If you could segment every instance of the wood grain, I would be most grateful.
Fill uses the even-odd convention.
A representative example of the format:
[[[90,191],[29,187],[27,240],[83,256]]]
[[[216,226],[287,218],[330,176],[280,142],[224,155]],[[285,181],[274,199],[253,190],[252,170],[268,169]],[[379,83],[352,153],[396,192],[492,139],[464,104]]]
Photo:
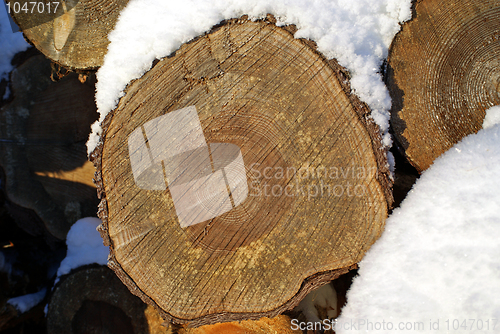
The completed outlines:
[[[162,311],[163,316],[178,323],[189,322],[194,326],[215,322],[275,315],[294,306],[311,290],[343,273],[360,260],[382,231],[388,208],[392,202],[386,157],[381,145],[377,127],[367,119],[367,107],[351,95],[343,73],[335,62],[328,62],[305,41],[294,39],[290,32],[269,22],[253,22],[243,19],[230,21],[180,48],[175,54],[160,61],[141,78],[131,83],[116,109],[105,119],[103,141],[91,155],[97,169],[96,182],[102,200],[99,214],[104,223],[101,229],[105,242],[112,250],[109,264],[133,292]],[[207,143],[233,143],[241,149],[250,191],[256,191],[235,208],[213,219],[185,228],[180,228],[170,191],[142,190],[135,183],[131,168],[127,140],[132,132],[150,120],[188,106],[195,106]],[[265,189],[283,189],[288,185],[295,185],[293,196],[263,194]],[[337,178],[325,176],[323,167],[339,173]],[[352,192],[356,184],[364,193],[358,197]],[[294,168],[298,173],[280,175],[275,174]],[[313,185],[319,191],[312,197]],[[321,181],[325,187],[320,195]],[[327,194],[327,186],[331,187],[331,194]]]
[[[30,0],[9,0],[12,9],[15,2],[23,4],[28,3],[29,12],[12,13],[13,18],[27,39],[49,59],[67,68],[80,70],[97,68],[102,65],[109,41],[107,37],[108,33],[112,31],[117,20],[120,12],[127,4],[129,0],[59,0],[52,3],[52,10],[49,14],[47,4],[43,13],[38,13],[38,8],[31,14]],[[55,2],[58,2],[57,11],[53,12]],[[48,1],[37,1],[46,4]]]
[[[450,148],[465,136],[476,132],[481,129],[486,110],[491,107],[500,103],[500,0],[474,1],[442,0],[425,0],[417,2],[414,17],[411,21],[403,25],[402,31],[395,37],[389,54],[387,83],[393,100],[391,122],[397,139],[403,148],[409,160],[420,172],[428,168],[436,158]]]

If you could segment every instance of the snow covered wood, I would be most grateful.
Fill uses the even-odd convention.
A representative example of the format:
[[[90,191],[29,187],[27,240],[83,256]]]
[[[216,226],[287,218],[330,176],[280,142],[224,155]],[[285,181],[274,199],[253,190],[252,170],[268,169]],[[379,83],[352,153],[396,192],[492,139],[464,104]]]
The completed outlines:
[[[165,326],[160,325],[163,321],[153,307],[145,304],[138,298],[130,293],[109,268],[100,266],[98,267],[83,267],[65,277],[55,288],[49,302],[47,316],[47,333],[52,334],[66,333],[70,334],[89,333],[114,333],[118,334],[127,333],[138,333],[165,334],[170,333]]]
[[[295,33],[295,37],[313,39],[318,45],[318,50],[329,59],[335,58],[339,64],[349,70],[351,86],[359,98],[370,107],[372,117],[381,129],[384,144],[387,148],[393,146],[389,130],[391,99],[378,70],[387,56],[390,44],[394,36],[400,29],[402,23],[411,18],[411,0],[310,1],[296,0],[233,0],[217,1],[195,0],[184,2],[176,2],[157,0],[132,1],[121,11],[119,20],[114,29],[108,36],[110,43],[104,64],[97,73],[96,103],[100,114],[100,121],[104,120],[107,113],[114,109],[128,83],[139,78],[150,69],[155,58],[161,59],[170,55],[183,44],[206,32],[221,21],[239,17],[243,13],[247,13],[252,20],[264,19],[267,12],[275,15],[278,26],[296,24],[299,29]],[[95,126],[88,142],[89,153],[97,147],[100,128]]]
[[[446,151],[466,135],[477,132],[481,128],[486,109],[500,103],[500,0],[473,1],[445,0],[436,1],[425,0],[416,2],[414,19],[403,25],[402,31],[394,38],[388,61],[388,74],[387,83],[393,100],[391,121],[396,138],[404,149],[409,160],[420,172],[428,168],[437,157]]]
[[[96,0],[84,1],[75,0],[65,1],[37,1],[37,6],[33,7],[32,2],[24,0],[9,0],[12,16],[28,40],[40,51],[53,61],[65,67],[73,69],[91,69],[101,66],[109,43],[107,36],[113,29],[120,12],[127,4],[129,0],[114,0],[100,1]],[[21,10],[26,3],[28,11],[16,10],[15,3],[21,4]]]
[[[90,131],[90,124],[98,118],[93,97],[95,79],[90,78],[83,85],[74,73],[57,82],[50,81],[51,64],[43,55],[30,58],[12,73],[12,92],[15,99],[0,110],[0,165],[4,172],[4,188],[9,201],[7,202],[9,210],[23,228],[33,234],[43,234],[47,232],[58,239],[64,239],[71,225],[79,218],[94,215],[98,201],[93,183],[94,167],[87,159],[85,141]],[[35,221],[42,221],[40,225],[34,224]]]
[[[274,316],[295,306],[311,290],[346,272],[359,261],[381,233],[392,200],[386,155],[381,143],[378,127],[367,118],[368,108],[350,93],[347,77],[335,61],[328,61],[315,50],[314,43],[293,38],[294,27],[281,28],[267,21],[252,22],[244,18],[226,22],[182,47],[171,56],[159,61],[141,78],[131,83],[116,109],[108,114],[103,124],[102,141],[90,156],[97,168],[96,181],[101,200],[99,216],[104,222],[100,232],[111,251],[109,265],[132,291],[148,303],[160,309],[164,317],[178,323],[190,322],[193,326],[226,321]]]

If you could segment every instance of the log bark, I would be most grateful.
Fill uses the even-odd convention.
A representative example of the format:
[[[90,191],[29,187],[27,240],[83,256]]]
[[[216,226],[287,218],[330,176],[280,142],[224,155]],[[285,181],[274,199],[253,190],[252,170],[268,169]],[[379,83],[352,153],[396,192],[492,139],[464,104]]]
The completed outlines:
[[[136,333],[167,334],[172,332],[164,326],[161,326],[162,321],[159,315],[152,307],[145,304],[138,298],[130,293],[110,269],[102,266],[95,267],[91,266],[78,269],[62,279],[61,283],[57,285],[50,299],[47,316],[47,332],[51,334],[68,333],[68,334],[91,333],[115,334]]]
[[[413,19],[405,24],[392,43],[388,60],[387,84],[393,100],[391,120],[395,135],[411,163],[421,172],[429,167],[436,158],[450,148],[464,137],[481,129],[486,109],[500,103],[500,0],[474,1],[444,0],[423,0],[416,3]]]
[[[127,4],[129,0],[112,0],[102,1],[92,0],[82,1],[74,0],[52,1],[37,1],[37,5],[32,14],[32,5],[29,0],[9,0],[12,15],[14,20],[18,25],[27,39],[39,50],[51,60],[67,68],[74,69],[94,69],[101,66],[109,43],[107,36],[113,29],[120,12]],[[20,4],[21,9],[27,3],[28,12],[22,10],[17,13],[13,10],[16,2]],[[38,3],[44,4],[39,7]]]
[[[90,156],[97,168],[96,179],[101,200],[99,216],[103,221],[101,232],[106,245],[112,246],[109,265],[133,292],[160,310],[166,319],[195,326],[225,321],[271,317],[293,307],[311,290],[346,272],[358,261],[381,234],[392,199],[385,152],[382,148],[378,127],[367,118],[368,108],[351,94],[345,72],[333,61],[329,62],[312,47],[314,43],[293,38],[294,27],[281,28],[268,21],[253,22],[243,19],[225,22],[211,32],[184,45],[172,56],[161,60],[141,78],[131,83],[118,106],[104,121],[102,142]],[[186,182],[196,182],[204,176],[207,183],[186,188]],[[183,196],[192,196],[193,202],[185,201]]]
[[[74,72],[56,83],[50,80],[51,64],[44,56],[40,55],[29,59],[12,73],[12,88],[14,100],[0,110],[0,146],[2,153],[0,157],[0,165],[5,173],[5,188],[8,199],[9,210],[21,226],[33,234],[42,234],[46,231],[55,238],[63,240],[71,225],[80,218],[94,215],[98,201],[93,183],[94,169],[92,164],[87,160],[85,143],[90,131],[90,124],[98,118],[93,96],[96,77],[90,77],[86,83],[82,84]],[[42,226],[29,225],[32,216],[41,221]]]

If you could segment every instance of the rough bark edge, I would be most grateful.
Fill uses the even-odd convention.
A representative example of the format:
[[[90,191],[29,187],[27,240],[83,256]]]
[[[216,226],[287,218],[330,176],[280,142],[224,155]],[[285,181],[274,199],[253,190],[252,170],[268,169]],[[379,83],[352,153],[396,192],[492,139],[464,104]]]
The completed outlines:
[[[394,201],[393,195],[392,193],[393,181],[390,170],[387,156],[389,149],[383,145],[380,127],[375,122],[371,116],[371,111],[367,104],[361,101],[358,96],[352,93],[350,85],[348,73],[346,69],[339,65],[335,59],[326,60],[330,65],[332,69],[337,75],[339,82],[350,101],[359,119],[364,126],[368,133],[372,142],[372,150],[375,156],[377,167],[377,171],[376,178],[381,187],[386,199],[388,212],[393,207]]]
[[[94,181],[96,185],[98,196],[101,201],[98,207],[97,215],[103,222],[97,229],[103,239],[104,246],[110,246],[110,253],[108,257],[108,265],[133,294],[137,296],[147,304],[151,305],[156,308],[164,320],[177,324],[187,324],[190,328],[220,322],[226,322],[251,319],[252,320],[259,319],[263,317],[273,317],[295,307],[309,292],[350,271],[358,268],[357,262],[347,267],[317,273],[304,279],[298,291],[293,297],[277,308],[270,311],[255,313],[236,313],[228,312],[208,314],[194,319],[185,319],[174,317],[163,310],[156,302],[143,292],[123,269],[116,259],[114,251],[114,246],[110,238],[108,230],[108,210],[102,175],[102,154],[105,136],[117,107],[109,112],[101,124],[102,132],[99,139],[99,143],[89,156],[96,169]],[[339,65],[335,59],[329,60],[317,50],[317,44],[313,41],[301,38],[299,40],[310,48],[330,65],[362,124],[363,124],[371,139],[373,152],[377,163],[378,171],[376,178],[380,185],[385,196],[388,210],[392,208],[393,203],[392,188],[393,183],[387,158],[388,149],[383,146],[380,128],[370,116],[370,108],[355,95],[351,91],[348,71]],[[191,43],[204,36],[214,32],[223,26],[234,24],[241,24],[247,21],[249,16],[245,15],[240,18],[225,20],[216,25],[209,31],[184,44]],[[262,21],[273,25],[277,22],[273,15],[269,14]],[[279,28],[287,30],[293,36],[297,29],[294,24]],[[125,89],[126,91],[135,80],[132,80]],[[160,61],[156,59],[153,63],[152,68]],[[175,52],[165,58],[175,56]]]
[[[372,148],[377,164],[377,173],[376,178],[383,190],[387,203],[388,211],[392,208],[394,201],[392,193],[393,179],[390,172],[389,165],[387,157],[388,149],[383,145],[382,140],[381,131],[378,125],[376,124],[371,116],[371,111],[367,104],[361,101],[357,95],[352,92],[349,80],[350,76],[348,70],[341,66],[336,59],[328,59],[317,50],[317,45],[314,41],[301,38],[300,40],[307,45],[320,57],[328,63],[335,74],[343,90],[350,101],[353,108],[370,136],[372,143]],[[297,29],[294,25],[290,25],[283,28],[291,33],[292,38]],[[266,21],[275,25],[276,20],[272,15],[268,14]]]
[[[390,112],[390,132],[393,139],[393,146],[417,171],[419,175],[424,171],[411,157],[407,155],[406,149],[408,148],[408,144],[407,139],[403,136],[402,132],[396,129],[395,123],[400,121],[400,116],[397,114],[403,109],[404,92],[400,89],[395,80],[395,76],[394,69],[391,65],[391,59],[393,55],[395,44],[400,42],[401,36],[405,33],[403,29],[414,23],[417,17],[418,8],[424,0],[411,0],[411,10],[412,14],[411,18],[400,25],[400,29],[392,40],[388,51],[388,55],[384,66],[383,81],[386,86],[392,101]]]
[[[184,319],[175,317],[167,313],[142,291],[115,260],[114,255],[110,255],[108,262],[108,266],[114,271],[122,282],[128,287],[132,294],[136,295],[145,303],[153,306],[159,313],[164,320],[176,324],[188,324],[188,327],[196,327],[223,322],[239,321],[244,320],[257,320],[263,317],[272,318],[284,312],[292,309],[297,306],[302,299],[310,292],[349,272],[351,270],[357,269],[358,265],[356,264],[343,268],[317,273],[304,279],[298,292],[290,299],[280,306],[272,310],[258,313],[254,312],[237,313],[229,312],[206,314],[208,315],[193,319]]]

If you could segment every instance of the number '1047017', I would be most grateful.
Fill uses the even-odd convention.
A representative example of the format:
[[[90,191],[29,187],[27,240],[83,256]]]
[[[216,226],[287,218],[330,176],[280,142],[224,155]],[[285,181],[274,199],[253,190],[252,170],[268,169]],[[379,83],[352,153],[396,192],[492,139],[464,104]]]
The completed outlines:
[[[41,14],[45,13],[48,14],[56,12],[60,2],[35,2],[25,2],[24,3],[18,2],[7,2],[6,4],[7,10],[9,14],[13,13],[17,14],[22,13],[29,14],[27,13],[36,14]]]

